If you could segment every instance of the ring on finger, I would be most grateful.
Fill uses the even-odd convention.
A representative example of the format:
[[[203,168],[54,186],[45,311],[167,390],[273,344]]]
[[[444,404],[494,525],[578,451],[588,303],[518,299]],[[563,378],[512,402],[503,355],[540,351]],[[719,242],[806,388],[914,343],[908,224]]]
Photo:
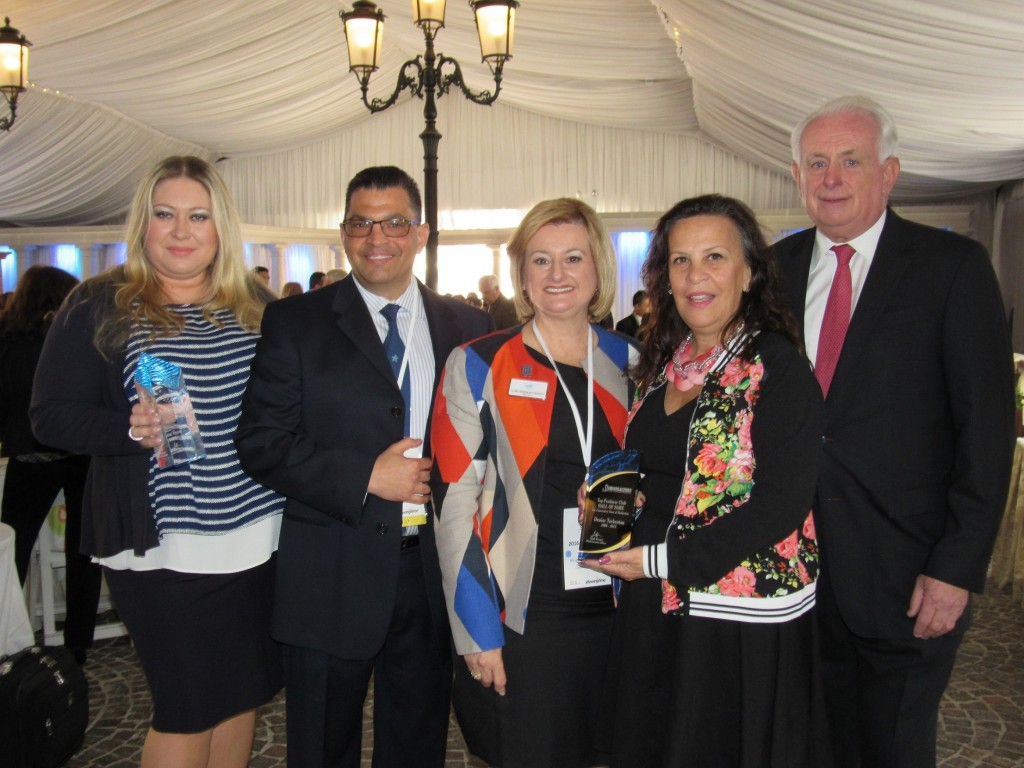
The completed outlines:
[[[474,670],[476,671],[471,671],[471,677],[475,680],[479,681],[482,677],[482,672],[478,670]]]
[[[134,425],[130,425],[128,431],[128,436],[132,441],[139,442],[145,439],[144,436],[136,436],[133,432]]]

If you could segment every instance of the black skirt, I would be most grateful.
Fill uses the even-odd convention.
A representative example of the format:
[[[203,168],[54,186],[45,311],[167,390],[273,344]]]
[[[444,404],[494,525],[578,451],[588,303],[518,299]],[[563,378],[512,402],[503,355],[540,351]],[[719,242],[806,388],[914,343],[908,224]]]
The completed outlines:
[[[281,654],[278,645],[271,639],[269,631],[276,556],[247,571],[227,574],[188,574],[168,570],[140,571],[104,569],[113,601],[133,641],[152,694],[154,705],[152,728],[164,733],[196,733],[209,730],[220,722],[266,703],[282,688]]]
[[[499,696],[470,677],[464,659],[456,658],[453,705],[469,751],[493,766],[504,768],[582,768],[607,762],[595,749],[595,729],[614,613],[609,606],[594,606],[593,610],[568,613],[539,611],[532,605],[524,636],[506,629],[503,661],[507,677],[506,696]]]
[[[601,734],[612,768],[825,768],[831,764],[817,657],[817,627],[813,610],[787,623],[758,624],[661,614],[660,581],[642,580],[624,586],[613,636],[609,681],[602,698],[609,705]]]
[[[759,624],[661,613],[661,580],[643,579],[623,584],[612,640],[608,682],[601,699],[607,702],[599,738],[603,749],[611,753],[611,768],[827,768],[831,763],[818,665],[817,627],[813,610],[787,623]],[[696,404],[692,401],[668,416],[664,415],[664,387],[650,396],[635,416],[628,437],[628,447],[641,449],[647,503],[633,530],[634,545],[664,542],[681,487],[689,423]]]

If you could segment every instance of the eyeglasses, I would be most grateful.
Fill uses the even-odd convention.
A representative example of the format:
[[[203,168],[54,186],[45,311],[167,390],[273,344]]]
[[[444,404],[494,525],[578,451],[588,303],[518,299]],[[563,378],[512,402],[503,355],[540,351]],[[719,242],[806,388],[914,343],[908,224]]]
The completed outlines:
[[[379,224],[384,235],[388,237],[396,238],[405,236],[409,233],[411,226],[420,224],[420,222],[397,217],[378,221],[358,218],[352,218],[342,221],[342,226],[345,234],[351,237],[361,238],[369,236],[375,224]]]

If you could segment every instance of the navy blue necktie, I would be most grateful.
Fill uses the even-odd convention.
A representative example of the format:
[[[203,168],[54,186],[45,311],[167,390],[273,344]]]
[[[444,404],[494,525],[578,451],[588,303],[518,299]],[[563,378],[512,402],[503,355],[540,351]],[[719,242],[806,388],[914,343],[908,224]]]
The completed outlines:
[[[402,341],[398,328],[397,316],[401,306],[395,304],[388,304],[379,311],[388,320],[388,330],[384,342],[384,348],[397,382],[400,370],[405,353],[405,345]],[[411,372],[407,367],[406,374],[400,385],[403,398],[405,402],[404,417],[404,436],[410,436],[410,384]]]

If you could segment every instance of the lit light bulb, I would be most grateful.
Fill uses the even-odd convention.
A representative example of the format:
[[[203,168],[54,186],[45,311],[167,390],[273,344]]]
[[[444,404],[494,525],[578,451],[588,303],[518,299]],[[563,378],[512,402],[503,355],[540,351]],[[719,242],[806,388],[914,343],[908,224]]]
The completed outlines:
[[[349,31],[353,39],[354,45],[360,48],[372,48],[374,44],[375,33],[376,29],[376,20],[371,19],[367,20],[357,19],[349,20]]]
[[[20,63],[21,47],[14,45],[4,45],[0,47],[0,61],[4,70],[11,72],[17,72],[20,68]]]
[[[487,36],[494,38],[501,37],[505,35],[508,16],[508,10],[506,6],[489,6],[478,9],[477,14],[480,22]]]

